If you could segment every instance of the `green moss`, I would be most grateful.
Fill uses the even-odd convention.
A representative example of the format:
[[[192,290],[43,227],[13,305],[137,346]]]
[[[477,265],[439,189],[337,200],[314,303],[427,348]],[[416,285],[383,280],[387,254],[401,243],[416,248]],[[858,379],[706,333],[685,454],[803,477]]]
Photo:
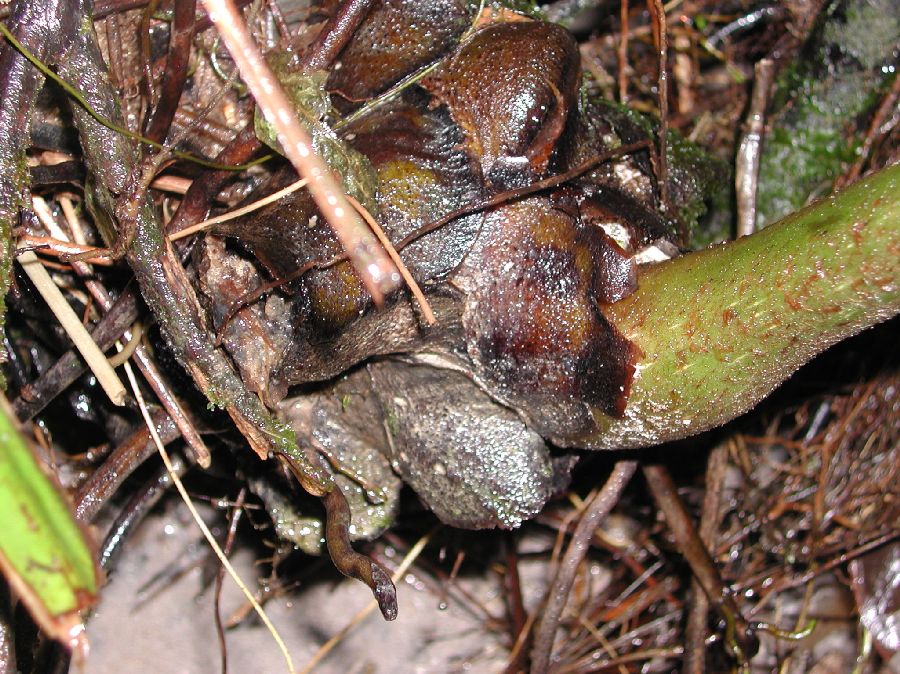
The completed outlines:
[[[488,4],[496,9],[508,9],[535,19],[546,19],[546,14],[539,6],[537,0],[494,0]]]
[[[162,255],[166,247],[165,236],[161,228],[154,226],[142,226],[139,224],[139,230],[138,235],[143,238],[141,249],[143,251],[148,251],[153,250]],[[138,223],[147,223],[153,222],[155,215],[152,204],[146,201],[143,205],[145,212],[138,217]]]
[[[383,411],[385,412],[385,421],[388,430],[391,435],[397,437],[400,432],[399,420],[393,409],[387,408]]]
[[[212,412],[225,409],[227,404],[223,398],[212,391],[206,391],[208,401],[206,406],[208,411]]]
[[[373,211],[375,207],[374,197],[377,187],[377,178],[369,160],[337,137],[332,128],[326,123],[326,119],[333,115],[329,96],[324,87],[327,72],[305,73],[290,66],[291,52],[275,52],[267,56],[269,64],[290,98],[301,121],[312,137],[313,149],[335,173],[341,176],[344,190]],[[284,154],[273,126],[266,120],[257,105],[254,117],[254,130],[260,140],[277,152]]]
[[[839,45],[843,53],[859,62],[863,69],[872,70],[879,68],[896,48],[900,27],[900,13],[894,0],[857,0],[850,2],[835,3],[834,15],[837,20],[828,21],[823,28],[823,36],[826,43]],[[840,21],[842,12],[845,16]]]
[[[709,154],[698,145],[687,139],[678,132],[671,129],[668,135],[668,148],[669,182],[679,220],[688,228],[690,248],[704,247],[715,241],[721,241],[727,237],[730,224],[726,225],[722,220],[703,219],[709,210],[710,203],[721,205],[729,183],[730,169],[725,163]]]
[[[702,219],[707,212],[709,203],[724,194],[723,188],[730,183],[722,177],[729,175],[729,168],[721,161],[674,129],[670,129],[667,135],[667,158],[670,198],[678,220],[687,228],[689,247],[698,248],[726,238],[727,232],[720,227],[711,228]],[[659,121],[655,118],[620,105],[622,113],[648,133],[650,137],[656,139],[658,135]]]
[[[261,477],[251,479],[251,485],[254,493],[262,500],[264,508],[272,520],[276,534],[280,540],[288,541],[307,554],[316,556],[321,554],[324,548],[324,527],[321,520],[303,513],[297,502],[275,484]]]
[[[702,219],[710,202],[721,197],[726,192],[722,188],[731,183],[722,176],[729,176],[729,169],[721,160],[717,159],[675,130],[668,132],[667,150],[670,198],[678,220],[686,226],[689,233],[690,247],[702,247],[712,242],[726,238],[730,224],[717,224],[712,229]],[[586,90],[582,92],[581,108],[589,115],[597,114],[611,123],[614,128],[620,126],[617,118],[637,127],[650,138],[655,140],[658,136],[659,122],[656,118],[639,112],[619,103],[604,99],[598,100]]]
[[[830,128],[801,127],[776,129],[766,141],[766,150],[761,161],[758,198],[758,227],[763,227],[768,223],[799,208],[810,196],[827,194],[834,179],[840,175],[845,165],[854,159],[858,143],[844,139],[840,126],[835,125]]]
[[[306,458],[300,451],[296,433],[292,427],[284,422],[272,416],[268,416],[262,422],[262,426],[266,433],[272,440],[273,446],[282,451],[288,456],[292,458],[302,460],[305,464]]]
[[[757,203],[759,228],[774,221],[804,205],[811,196],[823,196],[828,193],[834,180],[856,159],[859,146],[858,131],[865,126],[868,115],[894,81],[897,73],[881,66],[888,63],[900,39],[900,19],[889,0],[847,0],[834,3],[796,63],[786,69],[779,78],[773,100],[772,131],[766,139],[761,159]]]

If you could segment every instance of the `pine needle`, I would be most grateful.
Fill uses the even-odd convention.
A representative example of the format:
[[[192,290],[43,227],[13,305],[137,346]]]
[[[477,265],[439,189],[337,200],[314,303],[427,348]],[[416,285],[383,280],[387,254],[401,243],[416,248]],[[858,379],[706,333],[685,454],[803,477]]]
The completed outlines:
[[[232,220],[257,210],[278,200],[283,197],[300,189],[309,182],[305,179],[301,179],[288,186],[252,203],[193,225],[168,236],[169,241],[177,240],[207,229],[214,225]]]
[[[398,269],[400,273],[419,305],[421,309],[426,322],[429,326],[436,324],[436,319],[430,306],[419,286],[400,257],[395,248],[368,210],[352,196],[348,194],[347,199],[368,224]]]

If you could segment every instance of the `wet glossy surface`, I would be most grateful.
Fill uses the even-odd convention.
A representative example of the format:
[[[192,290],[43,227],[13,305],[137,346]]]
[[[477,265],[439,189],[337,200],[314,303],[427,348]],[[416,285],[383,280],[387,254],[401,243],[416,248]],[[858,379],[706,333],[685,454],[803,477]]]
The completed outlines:
[[[629,344],[606,322],[598,305],[604,298],[604,251],[609,248],[608,237],[599,229],[584,225],[544,197],[531,197],[490,213],[481,236],[454,280],[468,292],[463,319],[469,353],[475,365],[474,372],[491,392],[522,410],[540,433],[565,445],[564,436],[582,432],[591,422],[587,405],[597,406],[614,416],[623,410],[633,371]]]
[[[339,58],[339,66],[330,73],[327,88],[348,101],[360,102],[379,94],[408,74],[430,63],[448,51],[469,26],[473,18],[474,8],[464,0],[438,0],[427,2],[419,0],[383,0],[375,5]]]
[[[347,262],[313,270],[289,285],[271,319],[280,336],[288,316],[290,339],[250,339],[264,317],[231,332],[225,346],[255,379],[254,387],[271,404],[281,400],[292,386],[303,385],[302,397],[285,405],[297,431],[329,456],[324,462],[340,475],[357,519],[372,536],[392,517],[364,485],[370,478],[391,492],[399,485],[383,477],[384,460],[443,521],[462,527],[513,527],[534,514],[567,480],[571,456],[553,457],[546,441],[566,448],[595,430],[594,410],[616,417],[626,410],[636,351],[604,318],[604,307],[631,294],[636,288],[636,251],[652,241],[675,238],[676,225],[658,214],[656,185],[646,152],[611,160],[563,185],[528,196],[513,196],[430,229],[431,223],[511,187],[527,186],[546,175],[568,170],[618,146],[651,137],[647,125],[615,105],[576,96],[580,61],[574,38],[556,25],[526,21],[484,26],[455,48],[445,31],[432,48],[451,52],[430,78],[347,126],[343,138],[370,161],[379,183],[374,215],[395,245],[420,232],[399,253],[428,296],[439,323],[428,329],[405,290],[388,299],[387,308],[377,312]],[[235,237],[277,278],[341,254],[340,245],[306,195],[300,193],[253,216],[221,226],[217,233]],[[386,32],[385,43],[372,46],[372,35],[360,37],[373,51],[344,50],[342,67],[331,80],[358,81],[366,97],[421,56],[417,45],[388,68],[379,59],[422,27],[414,12]],[[406,2],[381,4],[372,27]],[[358,387],[360,404],[338,400],[347,386]],[[335,383],[328,380],[377,355],[381,357]],[[253,351],[271,343],[280,349],[265,360]]]
[[[486,182],[496,189],[524,184],[547,171],[549,162],[574,106],[580,59],[575,39],[563,29],[552,24],[536,22],[518,22],[492,25],[478,31],[462,45],[425,84],[439,102],[447,106],[455,122],[465,131],[468,154],[478,159]]]

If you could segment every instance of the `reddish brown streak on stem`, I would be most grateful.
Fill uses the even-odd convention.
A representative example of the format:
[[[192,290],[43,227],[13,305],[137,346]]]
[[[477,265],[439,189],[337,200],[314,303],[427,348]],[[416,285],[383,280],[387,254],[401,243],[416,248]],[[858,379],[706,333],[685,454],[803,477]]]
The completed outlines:
[[[167,226],[167,235],[175,234],[203,219],[209,209],[212,198],[235,173],[224,170],[213,170],[205,172],[193,181],[172,219]],[[216,157],[216,162],[224,164],[239,164],[248,161],[261,149],[262,145],[256,137],[252,122],[246,125]]]

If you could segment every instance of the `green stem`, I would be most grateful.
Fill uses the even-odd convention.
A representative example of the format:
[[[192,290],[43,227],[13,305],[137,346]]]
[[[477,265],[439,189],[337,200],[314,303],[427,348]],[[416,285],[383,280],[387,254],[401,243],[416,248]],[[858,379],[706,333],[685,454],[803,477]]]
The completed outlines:
[[[617,420],[596,412],[598,429],[583,444],[597,449],[647,446],[692,435],[726,422],[747,411],[808,360],[831,345],[900,312],[900,166],[892,166],[830,198],[824,199],[749,237],[651,267],[640,275],[638,292],[605,310],[608,319],[642,351],[624,417]]]

